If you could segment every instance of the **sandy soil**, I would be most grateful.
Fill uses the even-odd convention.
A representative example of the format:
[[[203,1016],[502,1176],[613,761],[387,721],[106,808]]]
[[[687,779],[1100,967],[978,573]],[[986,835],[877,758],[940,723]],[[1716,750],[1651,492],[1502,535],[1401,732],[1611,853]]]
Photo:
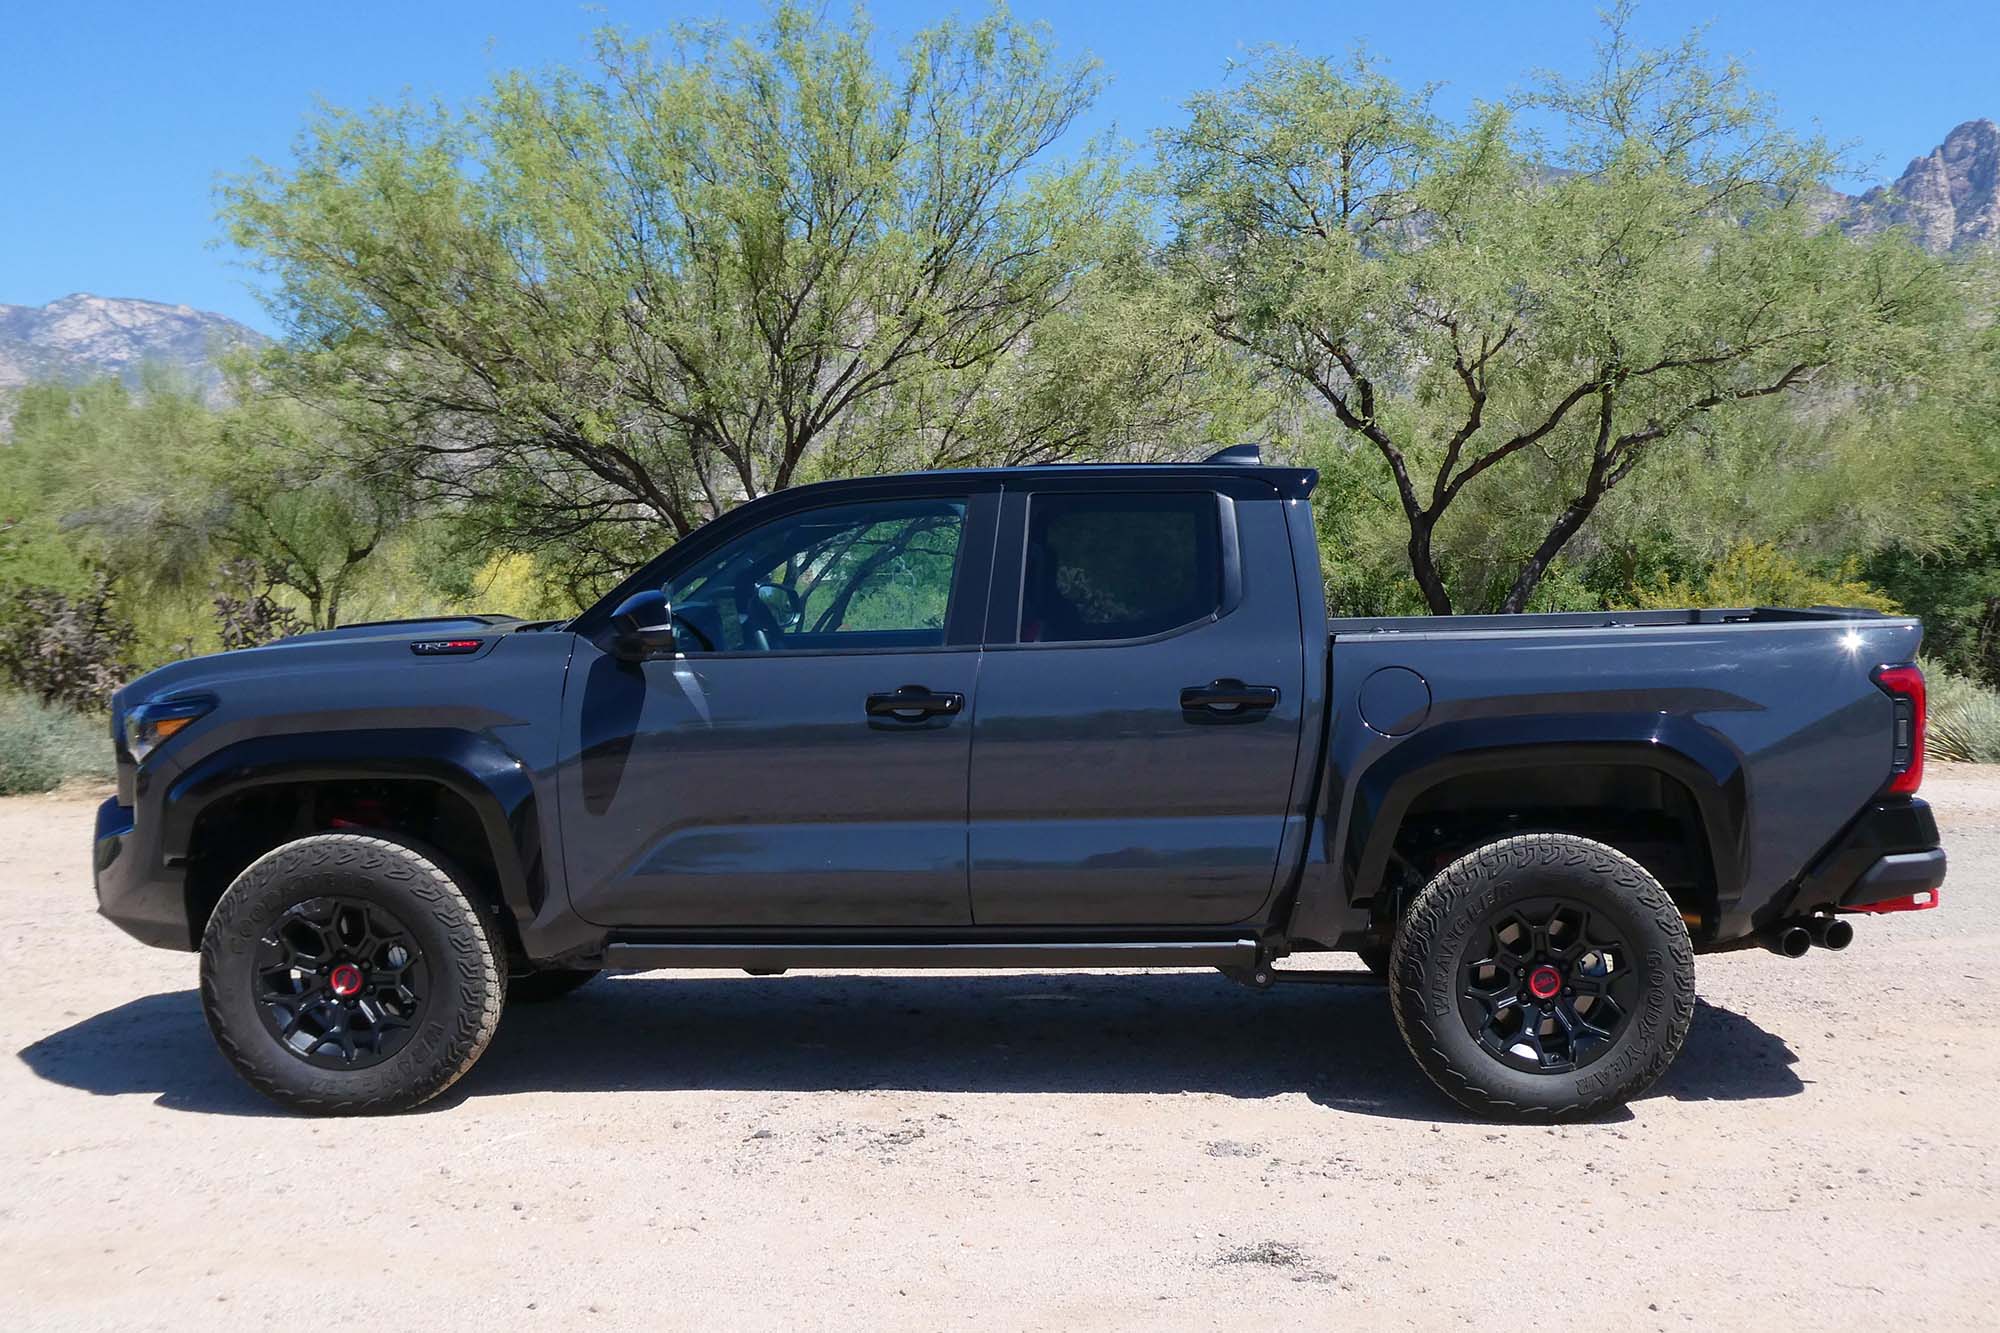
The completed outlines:
[[[1455,1115],[1407,1061],[1380,992],[1310,986],[1249,993],[1212,974],[788,975],[653,974],[608,978],[554,1007],[511,1010],[483,1063],[439,1105],[399,1119],[323,1122],[278,1115],[234,1078],[202,1027],[192,957],[143,949],[94,916],[87,865],[90,805],[72,798],[0,801],[0,1043],[0,1307],[14,1327],[975,1326],[1009,1328],[1304,1326],[1712,1328],[1992,1327],[2000,1294],[2000,903],[2000,769],[1936,769],[1927,785],[1955,862],[1942,911],[1862,921],[1856,947],[1791,963],[1759,950],[1701,960],[1702,1005],[1680,1062],[1653,1092],[1614,1120],[1552,1129],[1497,1127]]]

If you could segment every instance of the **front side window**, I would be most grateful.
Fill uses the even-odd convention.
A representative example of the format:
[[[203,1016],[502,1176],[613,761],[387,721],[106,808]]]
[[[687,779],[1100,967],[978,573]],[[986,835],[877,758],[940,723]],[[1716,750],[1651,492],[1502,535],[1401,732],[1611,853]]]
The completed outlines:
[[[965,509],[963,500],[902,499],[824,507],[777,519],[723,546],[671,580],[664,589],[678,618],[722,652],[934,647],[943,645]]]
[[[1031,501],[1020,627],[1020,641],[1048,643],[1142,638],[1179,628],[1215,613],[1220,606],[1222,581],[1216,497],[1205,493],[1039,494]]]

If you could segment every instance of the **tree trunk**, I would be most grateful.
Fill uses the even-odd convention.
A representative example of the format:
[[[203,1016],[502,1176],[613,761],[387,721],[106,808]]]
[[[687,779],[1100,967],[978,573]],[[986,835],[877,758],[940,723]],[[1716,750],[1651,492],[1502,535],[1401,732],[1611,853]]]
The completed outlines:
[[[1523,610],[1555,557],[1580,528],[1596,506],[1603,492],[1592,489],[1573,501],[1559,517],[1520,571],[1498,610],[1503,613],[1518,613]]]
[[[1432,553],[1432,523],[1426,518],[1410,517],[1409,565],[1432,615],[1454,614],[1449,592],[1436,567]]]

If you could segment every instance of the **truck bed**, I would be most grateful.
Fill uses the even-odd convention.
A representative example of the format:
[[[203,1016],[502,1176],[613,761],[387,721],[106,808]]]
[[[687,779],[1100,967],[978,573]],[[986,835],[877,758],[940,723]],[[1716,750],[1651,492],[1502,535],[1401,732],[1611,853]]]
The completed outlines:
[[[1821,606],[1807,609],[1762,607],[1595,611],[1525,614],[1370,617],[1331,617],[1327,622],[1334,638],[1389,633],[1435,637],[1498,630],[1513,634],[1541,631],[1649,627],[1886,620],[1892,618],[1879,611],[1857,608]]]
[[[1385,847],[1376,827],[1459,826],[1461,838],[1564,825],[1585,808],[1632,813],[1628,840],[1648,841],[1650,828],[1703,827],[1709,834],[1705,862],[1651,867],[1670,888],[1698,879],[1712,896],[1694,916],[1697,938],[1735,939],[1794,908],[1795,881],[1870,803],[1891,773],[1892,700],[1873,680],[1878,667],[1915,660],[1922,631],[1916,619],[1863,610],[1748,607],[1488,616],[1351,618],[1329,620],[1328,693],[1331,715],[1321,813],[1327,862],[1339,867],[1357,907],[1414,860],[1408,846]],[[1629,777],[1634,763],[1657,775],[1638,785]],[[1490,813],[1492,828],[1467,828]]]

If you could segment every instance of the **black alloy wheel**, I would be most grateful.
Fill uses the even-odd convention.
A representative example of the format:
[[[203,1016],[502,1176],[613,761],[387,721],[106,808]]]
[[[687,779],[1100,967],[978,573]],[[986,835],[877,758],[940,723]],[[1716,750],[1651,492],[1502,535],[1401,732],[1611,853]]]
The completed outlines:
[[[352,897],[319,897],[288,908],[258,943],[255,986],[260,1015],[273,1036],[296,1057],[325,1069],[358,1069],[372,1066],[396,1054],[407,1042],[426,1012],[431,983],[423,951],[406,926],[386,907]]]
[[[1692,945],[1677,905],[1649,872],[1613,847],[1576,835],[1538,832],[1497,841],[1458,857],[1419,893],[1397,928],[1389,966],[1392,1011],[1410,1052],[1433,1082],[1462,1105],[1480,1115],[1543,1121],[1598,1113],[1638,1095],[1670,1066],[1692,1021],[1695,996]]]
[[[1485,947],[1474,948],[1462,968],[1459,1009],[1468,1030],[1493,1057],[1529,1072],[1565,1073],[1589,1066],[1613,1047],[1637,1008],[1639,980],[1627,947],[1607,917],[1570,898],[1544,898],[1508,905],[1493,912],[1474,935]]]
[[[273,849],[247,866],[222,896],[206,924],[201,944],[201,996],[204,1015],[223,1055],[255,1089],[290,1109],[319,1114],[366,1114],[404,1111],[437,1096],[467,1072],[492,1040],[505,998],[504,956],[461,879],[440,853],[392,836],[344,831],[309,835]]]

